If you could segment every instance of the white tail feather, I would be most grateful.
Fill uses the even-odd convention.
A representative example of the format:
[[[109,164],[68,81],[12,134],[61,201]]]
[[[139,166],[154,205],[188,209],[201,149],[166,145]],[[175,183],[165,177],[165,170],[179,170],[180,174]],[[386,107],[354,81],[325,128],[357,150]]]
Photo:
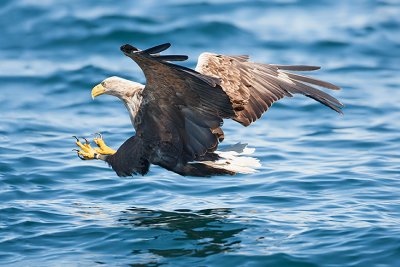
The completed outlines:
[[[217,168],[220,168],[238,173],[249,174],[257,172],[256,168],[261,166],[259,160],[255,158],[241,155],[249,155],[255,152],[255,148],[247,148],[247,144],[238,143],[238,144],[228,147],[220,151],[215,152],[222,158],[217,161],[213,162],[214,161],[205,161],[201,163]]]

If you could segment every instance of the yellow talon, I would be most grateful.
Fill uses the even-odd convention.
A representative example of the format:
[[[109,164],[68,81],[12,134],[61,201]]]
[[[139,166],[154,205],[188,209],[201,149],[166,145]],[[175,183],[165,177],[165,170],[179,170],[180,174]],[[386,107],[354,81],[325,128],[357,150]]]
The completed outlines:
[[[76,141],[76,145],[80,147],[84,152],[88,152],[93,149],[90,145],[89,143],[82,144],[80,141]]]
[[[103,137],[97,137],[92,140],[97,144],[98,148],[95,148],[95,151],[100,154],[107,155],[111,155],[117,152],[111,148],[107,146],[102,138]]]
[[[88,160],[95,159],[96,150],[93,149],[90,145],[89,141],[86,139],[85,138],[86,143],[82,144],[78,138],[76,136],[76,145],[81,148],[81,150],[77,152],[78,156],[82,159],[84,160]]]
[[[95,153],[80,151],[79,150],[78,155],[80,155],[80,158],[83,159],[88,160],[95,159]]]
[[[86,138],[84,138],[86,142],[82,143],[78,138],[74,136],[76,139],[76,145],[82,150],[76,150],[79,158],[84,159],[82,160],[101,159],[98,154],[103,155],[111,155],[115,153],[116,153],[116,151],[106,145],[100,134],[99,133],[99,137],[94,138],[93,140],[99,148],[92,148],[89,142]]]

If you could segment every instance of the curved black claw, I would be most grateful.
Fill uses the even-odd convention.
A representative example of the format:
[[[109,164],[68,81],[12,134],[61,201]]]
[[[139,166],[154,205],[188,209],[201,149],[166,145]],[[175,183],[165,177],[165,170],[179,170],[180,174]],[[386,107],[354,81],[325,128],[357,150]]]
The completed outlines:
[[[83,139],[84,139],[86,144],[87,144],[91,143],[84,137],[80,137]],[[80,139],[76,136],[71,136],[76,139],[77,142],[80,142]]]
[[[103,139],[103,137],[101,133],[99,132],[95,133],[94,134],[95,138]]]
[[[77,149],[72,149],[72,151],[76,151],[77,152],[77,156],[82,160],[86,160],[83,156],[79,154],[79,150]]]

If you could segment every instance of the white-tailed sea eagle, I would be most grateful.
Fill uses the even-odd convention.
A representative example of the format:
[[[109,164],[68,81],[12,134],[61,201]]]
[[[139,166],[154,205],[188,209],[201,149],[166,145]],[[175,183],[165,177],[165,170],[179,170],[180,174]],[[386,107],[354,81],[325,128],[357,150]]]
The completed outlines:
[[[133,174],[146,175],[151,164],[155,164],[181,175],[206,176],[252,172],[258,161],[248,157],[241,157],[231,153],[217,151],[218,144],[223,140],[224,134],[221,128],[224,119],[232,119],[246,127],[261,117],[275,102],[285,97],[290,97],[294,94],[302,94],[315,100],[340,113],[343,104],[335,98],[312,86],[317,86],[335,90],[341,89],[330,83],[290,72],[288,71],[310,71],[320,69],[314,66],[262,64],[249,61],[248,56],[231,56],[209,53],[201,53],[195,70],[170,63],[174,61],[184,61],[189,57],[182,55],[159,55],[171,45],[167,43],[144,50],[140,50],[128,44],[122,46],[121,51],[137,63],[144,73],[146,80],[145,85],[117,77],[109,77],[92,89],[92,98],[104,94],[114,95],[122,100],[130,114],[131,121],[136,133],[122,144],[116,152],[108,147],[100,136],[93,140],[99,148],[92,148],[87,140],[83,144],[77,139],[76,144],[81,148],[77,155],[82,159],[98,159],[107,162],[119,176],[129,176]]]

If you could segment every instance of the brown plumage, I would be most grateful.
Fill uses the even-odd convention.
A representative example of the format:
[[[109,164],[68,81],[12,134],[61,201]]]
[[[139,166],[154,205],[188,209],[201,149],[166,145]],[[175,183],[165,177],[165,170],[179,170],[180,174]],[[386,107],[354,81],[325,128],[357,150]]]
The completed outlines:
[[[342,104],[337,100],[329,95],[304,83],[315,85],[335,90],[339,90],[340,88],[330,83],[322,81],[309,77],[291,73],[284,70],[300,71],[320,69],[319,67],[307,66],[289,66],[266,64],[261,64],[248,61],[248,56],[229,56],[206,53],[200,55],[196,70],[201,73],[207,75],[220,78],[221,82],[220,85],[230,98],[234,108],[237,112],[233,119],[239,122],[245,126],[249,125],[260,117],[275,102],[286,96],[292,97],[292,94],[299,93],[312,98],[340,113]]]
[[[291,97],[294,93],[302,94],[314,99],[340,113],[343,105],[335,98],[313,87],[318,86],[336,90],[340,88],[332,84],[312,78],[288,72],[289,71],[306,71],[320,69],[313,66],[292,66],[251,63],[246,56],[229,56],[206,53],[201,54],[195,71],[169,62],[186,60],[188,56],[178,55],[159,55],[159,53],[169,48],[170,44],[164,44],[142,51],[128,44],[121,47],[122,52],[136,62],[143,71],[146,78],[145,86],[115,77],[107,79],[101,84],[107,89],[104,93],[116,96],[123,100],[130,113],[136,135],[127,140],[115,154],[103,157],[121,177],[133,174],[146,174],[151,164],[155,164],[182,175],[207,176],[225,174],[233,174],[240,171],[223,164],[216,164],[215,161],[221,158],[216,151],[219,143],[223,140],[224,135],[221,127],[224,119],[232,119],[246,126],[258,119],[273,103],[286,96]]]

